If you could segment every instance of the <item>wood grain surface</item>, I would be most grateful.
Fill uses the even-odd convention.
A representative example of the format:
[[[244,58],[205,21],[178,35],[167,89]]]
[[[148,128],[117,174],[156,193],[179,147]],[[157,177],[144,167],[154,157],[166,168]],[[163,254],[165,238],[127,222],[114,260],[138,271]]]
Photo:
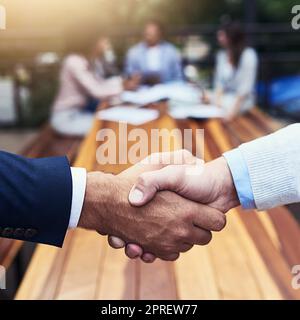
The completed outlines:
[[[179,260],[173,263],[158,261],[151,265],[144,264],[138,260],[129,261],[122,251],[113,250],[107,244],[106,239],[93,232],[78,229],[68,233],[64,247],[59,249],[43,245],[39,245],[33,257],[25,277],[16,295],[16,299],[300,299],[300,291],[292,288],[292,276],[291,269],[294,264],[300,264],[300,233],[299,226],[285,206],[265,212],[258,213],[254,210],[245,212],[238,208],[227,213],[228,221],[225,231],[214,234],[213,241],[206,247],[196,247],[181,256]],[[204,147],[204,156],[207,161],[218,157],[225,151],[233,148],[242,143],[277,130],[281,126],[256,108],[248,114],[240,117],[230,124],[223,124],[218,120],[199,121],[189,120],[176,121],[163,112],[160,118],[142,127],[149,133],[152,128],[185,129],[204,129],[205,134]],[[75,165],[85,167],[89,170],[100,170],[117,174],[129,165],[100,165],[96,163],[96,151],[101,143],[96,141],[97,133],[100,129],[109,128],[118,134],[118,124],[95,119],[94,127],[81,146]],[[179,145],[175,143],[170,144],[174,149]],[[193,145],[193,152],[197,146]]]

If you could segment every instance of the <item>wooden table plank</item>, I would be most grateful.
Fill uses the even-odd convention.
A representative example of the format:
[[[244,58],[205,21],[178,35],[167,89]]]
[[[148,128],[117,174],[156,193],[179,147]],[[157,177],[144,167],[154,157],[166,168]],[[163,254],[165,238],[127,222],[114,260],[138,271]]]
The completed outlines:
[[[143,263],[139,262],[140,269],[139,276],[139,299],[149,299],[151,300],[156,299],[160,300],[177,299],[177,293],[173,266],[173,263],[156,260],[153,265]]]
[[[186,253],[182,254],[179,260],[175,262],[175,274],[179,299],[195,300],[200,299],[206,300],[211,299],[216,300],[221,299],[221,297],[215,271],[212,265],[212,259],[210,249],[206,247],[195,246],[193,249]]]
[[[98,285],[95,298],[101,300],[110,299],[114,299],[123,300],[121,299],[131,300],[138,299],[138,261],[134,260],[129,260],[125,255],[123,250],[113,250],[106,246],[106,255],[101,272],[99,274]]]
[[[94,232],[79,229],[74,232],[73,244],[69,252],[68,258],[65,262],[63,270],[63,275],[60,281],[55,299],[95,299],[98,282],[99,272],[101,275],[106,248],[106,240]]]

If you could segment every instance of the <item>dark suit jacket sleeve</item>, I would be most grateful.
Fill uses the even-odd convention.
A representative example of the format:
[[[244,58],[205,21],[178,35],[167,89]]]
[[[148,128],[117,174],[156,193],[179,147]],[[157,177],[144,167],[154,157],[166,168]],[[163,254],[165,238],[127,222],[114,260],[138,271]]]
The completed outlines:
[[[69,222],[72,199],[72,179],[70,166],[66,157],[49,158],[39,159],[28,159],[0,151],[0,237],[5,237],[47,244],[58,246],[62,246]]]

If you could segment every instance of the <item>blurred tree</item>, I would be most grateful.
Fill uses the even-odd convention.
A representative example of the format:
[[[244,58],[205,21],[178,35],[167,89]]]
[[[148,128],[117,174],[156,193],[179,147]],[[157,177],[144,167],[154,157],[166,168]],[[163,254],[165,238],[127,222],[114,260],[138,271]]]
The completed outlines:
[[[155,17],[171,25],[204,24],[218,23],[223,15],[229,15],[236,19],[244,20],[244,0],[220,0],[216,1],[206,0],[63,0],[0,0],[0,3],[6,6],[8,13],[8,27],[15,28],[60,28],[72,21],[87,19],[94,21],[108,29],[118,26],[132,26],[141,25],[147,19]],[[290,20],[292,6],[297,4],[298,0],[257,0],[257,6],[258,22],[279,22],[288,23]]]
[[[299,4],[299,0],[271,0],[273,1],[267,0],[257,0],[258,12],[258,20],[261,22],[285,23],[290,23],[291,17],[291,10],[294,5]]]

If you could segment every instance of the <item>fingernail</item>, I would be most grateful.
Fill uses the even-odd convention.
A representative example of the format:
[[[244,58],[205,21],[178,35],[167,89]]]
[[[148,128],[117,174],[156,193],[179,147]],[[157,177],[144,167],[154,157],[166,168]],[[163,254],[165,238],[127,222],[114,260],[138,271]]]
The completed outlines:
[[[138,203],[142,201],[143,197],[143,192],[138,189],[135,188],[135,189],[130,192],[129,197],[129,201],[132,203]]]
[[[122,239],[112,236],[110,237],[109,238],[109,244],[116,249],[120,249],[125,247],[126,244]]]
[[[146,263],[153,263],[155,261],[156,257],[149,253],[145,253],[144,255],[143,253],[142,260]]]

